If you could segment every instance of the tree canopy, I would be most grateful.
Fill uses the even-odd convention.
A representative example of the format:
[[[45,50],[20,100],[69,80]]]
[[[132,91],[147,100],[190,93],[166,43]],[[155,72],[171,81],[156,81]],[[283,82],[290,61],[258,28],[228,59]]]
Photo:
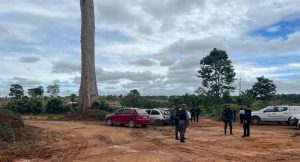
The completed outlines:
[[[136,107],[140,106],[141,104],[141,97],[139,92],[137,91],[139,90],[134,89],[133,90],[129,90],[131,91],[122,99],[121,103],[123,106]]]
[[[49,85],[47,87],[47,93],[51,93],[50,94],[52,97],[54,96],[57,96],[59,94],[60,90],[60,88],[58,84],[57,83],[53,83],[55,84]]]
[[[9,96],[10,96],[17,99],[22,98],[24,96],[24,92],[23,87],[19,84],[12,84],[10,88],[10,91]]]
[[[28,89],[28,93],[31,97],[35,98],[38,97],[42,97],[44,92],[44,90],[42,86],[39,86],[35,88]]]
[[[252,87],[252,89],[250,89],[251,94],[258,99],[264,101],[268,101],[275,95],[276,91],[276,86],[273,82],[272,80],[268,79],[263,76],[259,77],[257,77],[257,81]]]
[[[235,79],[234,78],[236,74],[234,71],[231,60],[230,61],[226,52],[227,51],[225,51],[214,48],[210,53],[209,55],[203,58],[200,62],[200,70],[198,71],[199,75],[196,77],[202,78],[202,84],[207,90],[207,94],[215,97],[220,98],[222,94],[223,94],[225,90],[229,90],[230,91],[234,89],[232,85]]]

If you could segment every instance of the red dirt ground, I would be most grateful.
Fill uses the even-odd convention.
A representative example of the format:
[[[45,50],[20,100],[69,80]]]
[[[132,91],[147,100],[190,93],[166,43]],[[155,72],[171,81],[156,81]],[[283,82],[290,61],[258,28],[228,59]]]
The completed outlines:
[[[102,122],[66,121],[33,121],[29,120],[25,121],[26,125],[37,127],[43,130],[43,133],[48,134],[52,142],[47,145],[47,151],[45,152],[44,159],[16,159],[17,162],[50,161],[56,162],[60,161],[67,162],[71,161],[78,162],[138,162],[153,162],[212,161],[276,161],[300,161],[300,131],[291,126],[271,125],[256,125],[252,126],[251,138],[242,138],[242,128],[240,124],[234,123],[234,135],[223,135],[223,122],[215,121],[208,119],[201,119],[200,123],[191,123],[187,130],[187,139],[186,143],[182,144],[174,139],[174,128],[169,126],[150,126],[147,128],[132,128],[117,126],[107,126]]]

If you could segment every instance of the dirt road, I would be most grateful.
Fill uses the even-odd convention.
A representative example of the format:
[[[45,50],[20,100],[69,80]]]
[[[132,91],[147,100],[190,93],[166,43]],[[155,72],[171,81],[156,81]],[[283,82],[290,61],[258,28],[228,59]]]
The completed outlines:
[[[234,135],[223,135],[223,123],[206,119],[202,119],[200,123],[192,123],[187,130],[187,142],[182,144],[174,139],[173,127],[166,126],[162,127],[134,128],[115,126],[110,127],[101,122],[47,121],[25,121],[27,125],[38,127],[43,129],[45,134],[50,134],[53,141],[48,147],[46,159],[36,159],[36,161],[60,161],[67,162],[71,161],[78,162],[86,161],[91,162],[133,162],[137,161],[146,162],[158,162],[162,161],[166,162],[187,161],[265,161],[300,161],[300,137],[296,134],[300,132],[289,126],[268,125],[252,126],[251,138],[242,138],[242,128],[237,122],[234,126]]]

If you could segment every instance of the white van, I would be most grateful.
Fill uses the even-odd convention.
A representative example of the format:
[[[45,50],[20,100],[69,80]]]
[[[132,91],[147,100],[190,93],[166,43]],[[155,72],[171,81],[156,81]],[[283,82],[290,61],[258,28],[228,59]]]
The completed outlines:
[[[300,113],[300,106],[269,106],[267,107],[262,109],[258,111],[253,111],[252,114],[252,123],[254,124],[258,124],[261,122],[288,122],[289,125],[291,122],[291,116]]]

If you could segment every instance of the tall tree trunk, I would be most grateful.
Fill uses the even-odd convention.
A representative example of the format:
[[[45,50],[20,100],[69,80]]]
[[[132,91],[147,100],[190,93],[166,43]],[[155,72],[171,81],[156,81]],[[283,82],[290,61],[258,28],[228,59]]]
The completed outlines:
[[[95,28],[94,7],[93,0],[80,0],[81,14],[81,53],[82,57],[81,68],[81,80],[79,96],[79,107],[84,113],[88,107],[89,109],[96,100],[98,95],[95,71]]]

